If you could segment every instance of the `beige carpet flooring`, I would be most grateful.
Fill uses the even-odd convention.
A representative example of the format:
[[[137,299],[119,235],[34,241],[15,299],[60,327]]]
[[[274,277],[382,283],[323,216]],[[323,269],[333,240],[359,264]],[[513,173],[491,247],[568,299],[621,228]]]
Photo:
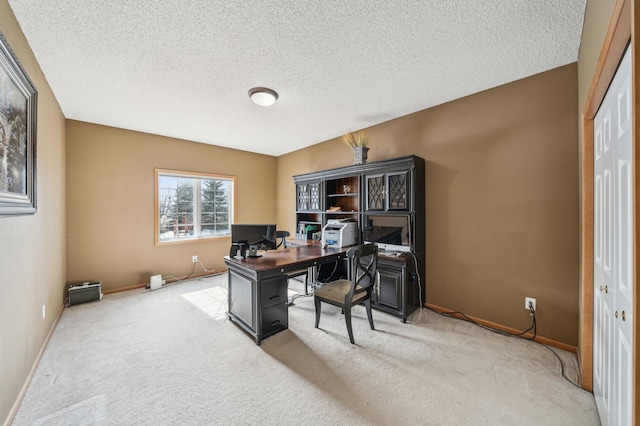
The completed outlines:
[[[500,336],[463,321],[444,317],[424,309],[417,324],[405,324],[393,316],[374,310],[375,331],[370,330],[363,307],[356,307],[353,320],[356,345],[350,345],[341,312],[330,306],[324,306],[319,330],[314,328],[313,299],[299,297],[289,309],[289,329],[267,339],[259,346],[226,317],[226,275],[175,284],[155,291],[142,289],[105,296],[102,301],[65,308],[13,423],[17,425],[446,425],[599,425],[593,395],[572,385],[561,376],[559,361],[548,349],[534,342]],[[557,350],[564,362],[566,373],[576,381],[576,356]]]

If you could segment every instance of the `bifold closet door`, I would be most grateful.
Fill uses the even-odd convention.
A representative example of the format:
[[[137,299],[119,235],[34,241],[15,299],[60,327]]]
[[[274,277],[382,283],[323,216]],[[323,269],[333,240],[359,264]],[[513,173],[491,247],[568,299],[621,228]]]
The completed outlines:
[[[603,425],[630,425],[632,413],[632,386],[631,379],[633,356],[633,335],[632,331],[633,307],[633,200],[632,119],[631,52],[628,48],[594,121],[594,321],[593,360],[594,394]]]

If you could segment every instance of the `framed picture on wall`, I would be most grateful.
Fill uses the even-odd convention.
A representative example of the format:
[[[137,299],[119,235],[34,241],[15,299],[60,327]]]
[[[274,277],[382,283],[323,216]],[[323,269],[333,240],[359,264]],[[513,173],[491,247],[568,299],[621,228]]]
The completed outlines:
[[[36,210],[36,133],[37,92],[2,33],[0,33],[0,216],[35,214]]]

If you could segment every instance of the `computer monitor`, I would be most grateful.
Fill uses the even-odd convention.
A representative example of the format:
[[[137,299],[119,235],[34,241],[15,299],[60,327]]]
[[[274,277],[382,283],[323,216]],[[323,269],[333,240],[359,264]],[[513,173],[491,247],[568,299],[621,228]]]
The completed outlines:
[[[409,215],[402,215],[381,214],[377,215],[365,215],[363,222],[363,241],[376,243],[381,251],[395,251],[408,252],[412,250],[413,244],[413,239],[411,231],[411,220]]]
[[[263,250],[276,249],[276,224],[231,224],[231,234],[232,244],[238,244],[242,243],[248,247],[252,246],[257,246],[257,249]]]

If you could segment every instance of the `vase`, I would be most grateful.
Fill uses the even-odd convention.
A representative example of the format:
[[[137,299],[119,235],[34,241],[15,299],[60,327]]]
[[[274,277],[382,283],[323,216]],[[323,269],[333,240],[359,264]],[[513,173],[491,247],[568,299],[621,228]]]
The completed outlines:
[[[362,164],[366,164],[367,160],[367,156],[369,148],[362,146],[358,146],[360,147],[355,147],[353,148],[354,156],[354,160],[353,164],[355,165]]]

